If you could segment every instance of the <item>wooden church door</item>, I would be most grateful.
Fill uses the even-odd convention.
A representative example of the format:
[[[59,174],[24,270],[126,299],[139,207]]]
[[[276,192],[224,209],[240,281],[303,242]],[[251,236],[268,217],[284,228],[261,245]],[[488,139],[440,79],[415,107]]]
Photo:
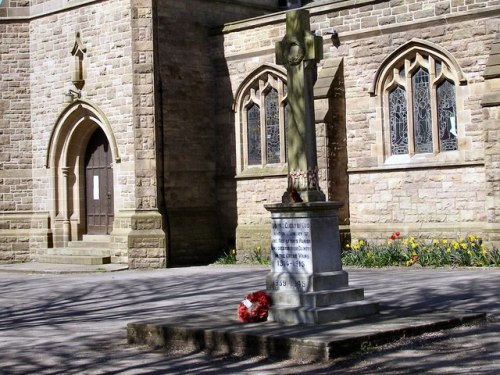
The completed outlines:
[[[113,203],[113,173],[111,165],[112,161],[112,157],[108,141],[103,131],[99,127],[91,137],[87,146],[85,160],[86,211],[87,229],[87,234],[110,234],[112,229],[114,216]]]

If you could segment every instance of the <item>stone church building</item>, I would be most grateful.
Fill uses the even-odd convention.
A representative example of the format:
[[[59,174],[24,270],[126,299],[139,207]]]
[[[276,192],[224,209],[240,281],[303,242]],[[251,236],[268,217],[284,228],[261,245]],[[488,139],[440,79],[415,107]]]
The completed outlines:
[[[234,245],[241,256],[259,246],[267,249],[270,239],[270,216],[263,205],[280,202],[287,185],[286,119],[287,115],[287,80],[285,67],[275,64],[275,44],[285,36],[285,11],[298,5],[309,11],[312,31],[323,39],[323,59],[319,61],[314,96],[320,186],[328,199],[342,202],[340,221],[343,238],[385,241],[395,231],[418,238],[454,238],[471,233],[481,235],[488,245],[500,246],[500,0],[325,0],[310,1],[233,0],[0,0],[0,262],[92,260],[128,264],[130,268],[177,266],[209,263]]]

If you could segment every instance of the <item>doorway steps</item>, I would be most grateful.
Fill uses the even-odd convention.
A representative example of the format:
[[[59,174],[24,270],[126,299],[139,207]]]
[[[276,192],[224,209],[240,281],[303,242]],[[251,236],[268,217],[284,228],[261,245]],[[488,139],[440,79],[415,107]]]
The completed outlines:
[[[47,253],[38,257],[38,262],[43,263],[71,264],[88,265],[98,265],[111,263],[110,248],[110,235],[84,235],[82,241],[69,241],[67,247],[61,248],[53,248],[47,249]]]

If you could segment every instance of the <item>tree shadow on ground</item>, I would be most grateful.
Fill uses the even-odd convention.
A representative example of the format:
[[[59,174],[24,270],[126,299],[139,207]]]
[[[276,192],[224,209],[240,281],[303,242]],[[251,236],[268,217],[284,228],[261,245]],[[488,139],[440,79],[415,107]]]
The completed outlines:
[[[237,304],[250,292],[264,288],[267,268],[200,267],[189,270],[165,270],[161,272],[127,272],[120,275],[60,275],[56,276],[0,275],[0,374],[195,374],[262,373],[295,373],[326,374],[338,369],[345,373],[373,373],[381,369],[386,373],[408,373],[449,368],[466,361],[472,365],[484,363],[486,372],[499,360],[498,340],[499,326],[495,321],[485,326],[455,329],[449,334],[436,334],[394,344],[326,363],[306,365],[257,357],[213,357],[198,351],[166,353],[126,345],[126,323],[155,318],[187,317],[192,314],[223,315],[235,320]],[[488,312],[495,316],[499,309],[497,272],[457,272],[438,270],[412,272],[398,270],[349,270],[351,286],[364,287],[367,296],[374,301],[379,301],[389,317],[393,313],[410,315],[430,310],[436,311],[454,309]],[[412,355],[411,362],[403,355]],[[291,333],[297,328],[289,327]]]

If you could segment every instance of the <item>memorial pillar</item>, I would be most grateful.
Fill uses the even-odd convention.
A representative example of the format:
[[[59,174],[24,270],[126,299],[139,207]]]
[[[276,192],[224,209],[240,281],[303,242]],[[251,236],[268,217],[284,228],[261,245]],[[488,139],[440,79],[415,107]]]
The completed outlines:
[[[288,189],[280,203],[264,206],[271,213],[272,227],[271,256],[271,271],[266,278],[266,287],[273,301],[269,314],[270,320],[288,324],[316,324],[378,313],[378,304],[365,301],[363,288],[349,288],[347,272],[342,271],[338,216],[339,202],[327,202],[319,187],[315,128],[313,88],[316,77],[316,65],[322,56],[322,38],[314,36],[310,31],[309,14],[305,9],[287,12],[286,21],[286,34],[283,40],[276,44],[276,61],[287,68],[288,104],[289,108],[288,123]]]

